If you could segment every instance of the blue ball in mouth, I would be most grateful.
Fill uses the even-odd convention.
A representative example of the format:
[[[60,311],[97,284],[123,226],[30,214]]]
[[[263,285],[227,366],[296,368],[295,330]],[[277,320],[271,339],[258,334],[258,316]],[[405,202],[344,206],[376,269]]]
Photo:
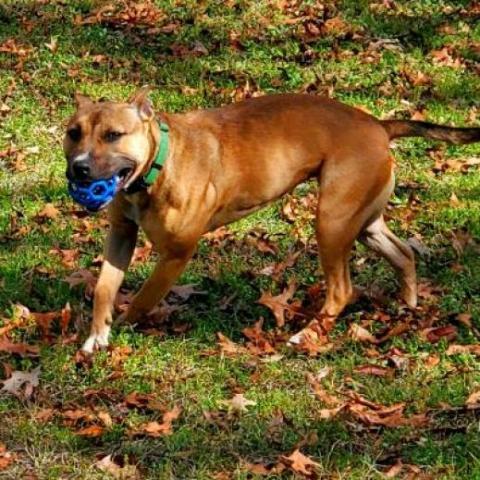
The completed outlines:
[[[107,179],[100,179],[89,182],[76,182],[69,179],[68,186],[68,191],[72,198],[78,203],[90,211],[95,212],[103,208],[112,201],[117,192],[117,188],[120,180],[118,176],[116,175]]]

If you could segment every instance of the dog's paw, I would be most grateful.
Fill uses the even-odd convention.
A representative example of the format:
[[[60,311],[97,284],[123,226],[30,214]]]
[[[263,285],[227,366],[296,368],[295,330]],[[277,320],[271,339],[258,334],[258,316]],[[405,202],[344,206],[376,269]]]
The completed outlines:
[[[82,347],[82,351],[86,353],[91,354],[97,349],[102,349],[107,347],[109,343],[110,326],[105,326],[105,328],[100,332],[93,333],[89,336],[85,342]]]

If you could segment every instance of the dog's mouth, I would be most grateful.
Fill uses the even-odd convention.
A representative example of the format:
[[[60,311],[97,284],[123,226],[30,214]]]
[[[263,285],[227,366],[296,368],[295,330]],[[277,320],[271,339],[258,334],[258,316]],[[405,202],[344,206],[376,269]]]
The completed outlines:
[[[119,191],[123,189],[127,184],[133,175],[134,169],[133,167],[125,167],[121,169],[120,169],[117,174],[119,180],[117,186],[117,191]]]

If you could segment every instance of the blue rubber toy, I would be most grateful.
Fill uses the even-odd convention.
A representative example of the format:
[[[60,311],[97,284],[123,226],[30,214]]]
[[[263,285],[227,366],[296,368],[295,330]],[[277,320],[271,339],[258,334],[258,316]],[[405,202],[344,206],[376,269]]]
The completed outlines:
[[[108,179],[100,179],[87,183],[68,181],[68,191],[72,198],[78,203],[86,208],[90,211],[95,212],[106,206],[114,197],[117,191],[117,186],[119,182],[119,176],[114,176]]]

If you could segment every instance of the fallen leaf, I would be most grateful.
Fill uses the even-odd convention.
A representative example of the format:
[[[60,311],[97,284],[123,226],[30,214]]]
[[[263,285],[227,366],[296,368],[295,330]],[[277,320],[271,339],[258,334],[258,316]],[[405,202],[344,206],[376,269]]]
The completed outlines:
[[[235,343],[226,336],[221,333],[222,332],[217,332],[218,344],[220,348],[220,352],[225,355],[230,356],[238,355],[239,354],[246,353],[246,349],[243,347]]]
[[[0,470],[4,470],[8,468],[14,461],[16,459],[16,455],[15,454],[8,451],[7,450],[6,446],[4,443],[0,442]]]
[[[457,331],[456,327],[452,325],[442,327],[436,327],[426,328],[419,331],[420,337],[427,341],[431,343],[435,343],[439,342],[443,337],[448,341],[455,339],[457,335]]]
[[[172,429],[172,425],[173,421],[177,419],[181,412],[181,407],[175,406],[172,410],[167,412],[163,414],[162,419],[162,424],[156,421],[152,421],[141,425],[130,433],[134,435],[146,435],[152,437],[168,436],[173,433]]]
[[[220,403],[228,407],[229,410],[236,412],[244,412],[248,411],[248,406],[255,406],[257,402],[245,398],[243,394],[239,393],[234,395],[232,399],[228,400],[222,400]]]
[[[321,384],[316,379],[312,374],[307,374],[307,380],[316,398],[325,404],[330,407],[336,407],[343,402],[337,397],[338,396],[333,395],[325,390]]]
[[[27,344],[23,343],[12,343],[4,334],[0,339],[0,350],[5,352],[18,354],[22,356],[38,356],[39,352],[39,347],[37,346]]]
[[[74,272],[65,279],[66,284],[67,282],[71,288],[80,285],[85,285],[85,297],[90,300],[93,296],[95,287],[97,282],[97,278],[95,276],[90,270],[86,269],[81,269]]]
[[[276,320],[276,325],[280,328],[285,325],[285,311],[295,314],[298,310],[288,303],[292,298],[296,289],[296,284],[292,281],[287,288],[285,288],[281,294],[274,296],[268,292],[263,292],[260,299],[259,298],[258,303],[265,306],[271,310]]]
[[[101,411],[97,413],[98,418],[101,420],[105,427],[109,428],[112,427],[113,423],[113,421],[109,413],[105,411]]]
[[[204,295],[207,293],[203,291],[196,290],[196,284],[189,284],[185,285],[176,285],[171,288],[170,293],[175,295],[180,298],[183,302],[187,301],[192,295]]]
[[[393,478],[400,474],[402,470],[403,466],[402,461],[398,458],[395,464],[394,464],[384,472],[383,471],[383,476],[386,478]]]
[[[440,363],[440,358],[439,356],[435,354],[430,354],[432,355],[427,356],[425,360],[424,365],[427,368],[432,368],[436,366]]]
[[[104,432],[104,427],[97,425],[91,425],[80,429],[74,432],[78,435],[91,438],[94,438],[102,436]]]
[[[0,392],[4,392],[12,394],[18,397],[28,399],[32,396],[34,388],[36,388],[39,384],[40,365],[30,372],[14,371],[9,379],[3,381],[3,386]]]
[[[378,376],[380,377],[393,376],[393,371],[392,369],[376,365],[372,365],[368,364],[369,365],[363,365],[355,368],[353,372],[366,375]]]
[[[347,333],[349,337],[356,341],[365,342],[376,344],[378,341],[369,331],[357,324],[352,323],[348,329]]]
[[[301,453],[299,449],[296,449],[293,453],[288,456],[281,456],[281,461],[294,472],[309,477],[313,475],[316,469],[322,466],[310,458]]]
[[[253,327],[247,327],[243,329],[243,334],[250,340],[247,344],[247,348],[250,353],[257,355],[265,355],[277,353],[274,348],[266,337],[266,332],[264,332],[262,328],[263,324],[263,318],[262,318],[256,322]]]
[[[37,217],[42,218],[51,219],[55,219],[59,216],[60,212],[52,203],[46,203],[44,207],[37,215]]]
[[[125,463],[119,464],[114,461],[114,457],[110,454],[102,458],[93,465],[98,469],[109,474],[114,478],[120,480],[140,480],[140,475],[136,466]]]
[[[57,37],[52,36],[49,43],[45,43],[45,45],[52,53],[54,53],[57,51],[58,47],[58,41]]]
[[[480,408],[480,390],[475,392],[471,393],[465,402],[465,404],[469,409],[473,409]]]
[[[461,354],[466,353],[472,354],[473,355],[480,356],[480,344],[473,344],[465,345],[453,344],[448,347],[446,353],[448,356]]]

